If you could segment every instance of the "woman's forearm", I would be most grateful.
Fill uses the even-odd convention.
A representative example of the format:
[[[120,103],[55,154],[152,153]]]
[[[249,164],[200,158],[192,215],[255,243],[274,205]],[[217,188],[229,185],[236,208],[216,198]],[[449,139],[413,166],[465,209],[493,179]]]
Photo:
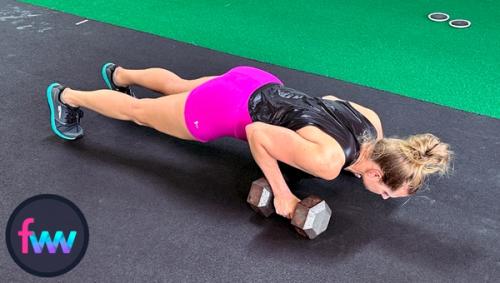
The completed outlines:
[[[250,147],[251,152],[254,159],[263,172],[266,178],[270,185],[274,195],[277,196],[285,194],[292,194],[279,168],[277,160],[269,154],[263,145],[259,140],[254,138],[254,135],[250,134],[247,138],[248,138],[248,143]]]

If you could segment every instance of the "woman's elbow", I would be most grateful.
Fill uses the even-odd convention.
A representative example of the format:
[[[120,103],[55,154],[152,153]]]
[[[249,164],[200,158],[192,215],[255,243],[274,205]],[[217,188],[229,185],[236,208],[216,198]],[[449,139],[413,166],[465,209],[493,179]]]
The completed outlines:
[[[336,162],[333,162],[333,164],[330,160],[330,163],[324,165],[326,166],[322,167],[326,169],[322,171],[319,177],[325,180],[330,181],[336,179],[340,174],[342,167],[341,165]]]
[[[319,176],[323,179],[327,181],[331,181],[337,178],[338,177],[340,172],[336,173],[338,172],[334,173],[328,172],[329,173],[322,175],[324,176]]]

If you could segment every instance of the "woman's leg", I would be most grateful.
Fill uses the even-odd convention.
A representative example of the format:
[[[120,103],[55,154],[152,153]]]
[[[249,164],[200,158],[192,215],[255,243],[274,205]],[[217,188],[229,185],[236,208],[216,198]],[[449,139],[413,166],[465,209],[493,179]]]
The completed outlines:
[[[138,85],[161,93],[165,95],[176,94],[190,91],[199,85],[211,79],[217,76],[207,76],[191,80],[187,80],[180,77],[174,73],[168,70],[160,68],[151,68],[139,70],[126,69],[122,67],[117,67],[114,73],[113,80],[118,86],[134,85]]]
[[[61,101],[74,107],[82,107],[90,109],[103,115],[114,119],[134,121],[137,124],[150,127],[164,133],[181,139],[190,140],[196,140],[187,129],[184,118],[184,107],[188,92],[179,93],[178,95],[167,96],[156,98],[148,98],[138,99],[123,93],[111,90],[81,91],[66,88],[61,95]]]

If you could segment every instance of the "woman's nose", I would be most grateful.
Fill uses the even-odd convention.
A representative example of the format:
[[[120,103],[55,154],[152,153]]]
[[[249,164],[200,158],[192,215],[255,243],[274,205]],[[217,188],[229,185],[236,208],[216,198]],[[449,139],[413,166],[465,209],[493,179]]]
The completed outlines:
[[[388,199],[390,197],[384,194],[383,194],[381,195],[384,200]]]

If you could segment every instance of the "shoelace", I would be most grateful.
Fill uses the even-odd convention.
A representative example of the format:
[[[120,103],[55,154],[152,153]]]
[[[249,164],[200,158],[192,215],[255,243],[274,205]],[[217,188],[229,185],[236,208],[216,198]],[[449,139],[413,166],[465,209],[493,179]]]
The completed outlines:
[[[121,92],[123,92],[129,95],[133,95],[133,94],[130,87],[123,87],[117,86],[117,90]]]
[[[114,86],[115,86],[114,90],[124,93],[125,93],[131,96],[135,97],[135,95],[132,91],[130,87],[131,86],[120,86],[116,85],[116,84],[113,79],[113,75],[115,71],[117,66],[116,66],[112,69],[111,73],[110,78]]]
[[[67,113],[65,117],[66,122],[70,124],[75,123],[75,122],[79,123],[81,118],[83,118],[84,114],[84,113],[81,109],[77,108],[79,109],[68,109],[70,110],[65,113]]]

